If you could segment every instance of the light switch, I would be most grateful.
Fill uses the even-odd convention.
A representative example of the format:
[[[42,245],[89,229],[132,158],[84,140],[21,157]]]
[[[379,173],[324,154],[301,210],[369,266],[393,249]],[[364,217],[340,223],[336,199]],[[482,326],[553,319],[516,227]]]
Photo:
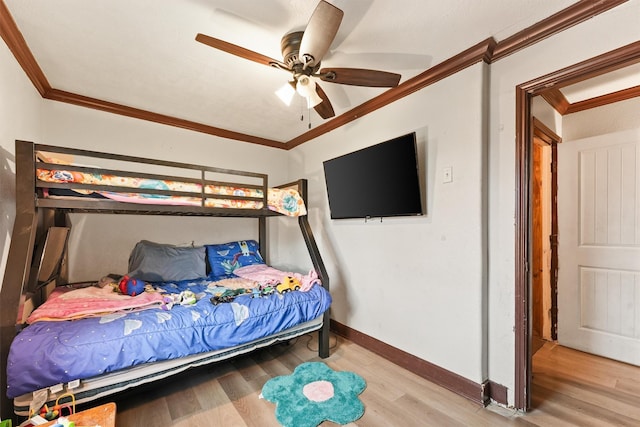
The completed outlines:
[[[449,183],[453,181],[452,168],[450,165],[449,167],[445,167],[443,170],[443,183]]]

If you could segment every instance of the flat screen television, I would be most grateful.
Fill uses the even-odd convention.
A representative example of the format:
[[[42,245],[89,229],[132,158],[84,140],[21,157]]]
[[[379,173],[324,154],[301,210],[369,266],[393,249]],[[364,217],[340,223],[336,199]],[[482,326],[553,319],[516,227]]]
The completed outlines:
[[[362,218],[423,215],[416,143],[416,136],[414,132],[323,162],[331,219]]]

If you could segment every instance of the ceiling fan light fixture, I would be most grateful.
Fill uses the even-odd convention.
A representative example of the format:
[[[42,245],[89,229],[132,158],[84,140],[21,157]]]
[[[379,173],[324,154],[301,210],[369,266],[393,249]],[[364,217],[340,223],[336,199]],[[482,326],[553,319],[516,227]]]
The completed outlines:
[[[297,78],[296,91],[302,96],[306,98],[310,96],[315,90],[316,85],[315,81],[308,76],[304,75]]]
[[[289,107],[291,103],[294,95],[295,95],[296,91],[291,84],[292,83],[287,83],[284,85],[275,92],[278,97]]]
[[[319,96],[315,90],[306,98],[307,102],[307,108],[310,109],[316,106],[322,102],[323,102],[323,99]]]
[[[307,100],[307,107],[312,108],[318,105],[323,101],[321,97],[317,94],[316,89],[316,84],[314,80],[308,76],[304,75],[297,78],[296,91]]]

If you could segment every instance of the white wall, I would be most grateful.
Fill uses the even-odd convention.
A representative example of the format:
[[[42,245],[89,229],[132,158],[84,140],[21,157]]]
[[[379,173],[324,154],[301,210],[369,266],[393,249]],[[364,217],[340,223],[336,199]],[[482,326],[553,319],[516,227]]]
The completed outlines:
[[[640,1],[632,0],[554,36],[546,39],[529,48],[494,63],[491,68],[490,116],[489,177],[489,337],[489,376],[491,380],[509,387],[509,401],[513,403],[514,371],[514,328],[515,322],[514,315],[515,235],[514,231],[515,213],[515,86],[636,41],[640,39]]]
[[[556,111],[542,96],[535,96],[532,101],[532,116],[539,120],[557,135],[562,136],[563,128],[562,130],[563,116]]]
[[[15,139],[40,139],[41,109],[43,102],[41,97],[16,61],[13,55],[4,43],[0,41],[0,256],[0,277],[3,277],[15,218]]]
[[[38,142],[46,144],[137,156],[248,171],[267,173],[272,185],[288,182],[287,151],[224,139],[204,134],[46,100],[43,110],[42,138]],[[234,239],[257,238],[257,221],[249,219],[173,217],[156,216],[76,214],[72,216],[73,225],[70,240],[70,255],[69,264],[71,281],[95,280],[108,273],[126,273],[128,255],[137,241],[144,239],[165,243],[190,244],[222,243]],[[279,223],[272,221],[275,235]]]
[[[620,131],[636,129],[640,128],[640,98],[633,98],[624,101],[567,115],[563,117],[563,126],[564,130],[563,141],[571,141],[588,137],[613,133]]]
[[[311,204],[310,219],[328,266],[333,298],[332,318],[357,330],[477,382],[485,380],[485,370],[482,363],[483,338],[483,257],[484,251],[482,214],[483,92],[485,65],[478,64],[451,77],[294,149],[292,155],[297,169],[292,173],[306,176],[310,181]],[[422,173],[427,184],[425,189],[427,213],[424,217],[390,218],[382,220],[329,220],[330,216],[322,167],[323,161],[412,131],[417,132],[419,150],[423,156]],[[443,184],[441,177],[445,166],[453,167],[453,183]]]

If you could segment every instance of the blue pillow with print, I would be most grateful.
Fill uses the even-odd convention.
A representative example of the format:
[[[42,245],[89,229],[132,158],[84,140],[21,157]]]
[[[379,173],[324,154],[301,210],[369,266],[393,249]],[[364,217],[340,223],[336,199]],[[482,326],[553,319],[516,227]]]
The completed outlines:
[[[264,264],[264,261],[259,252],[259,244],[254,240],[243,240],[223,244],[205,245],[209,264],[211,271],[209,277],[218,277],[232,274],[237,268],[249,265],[260,264]]]

